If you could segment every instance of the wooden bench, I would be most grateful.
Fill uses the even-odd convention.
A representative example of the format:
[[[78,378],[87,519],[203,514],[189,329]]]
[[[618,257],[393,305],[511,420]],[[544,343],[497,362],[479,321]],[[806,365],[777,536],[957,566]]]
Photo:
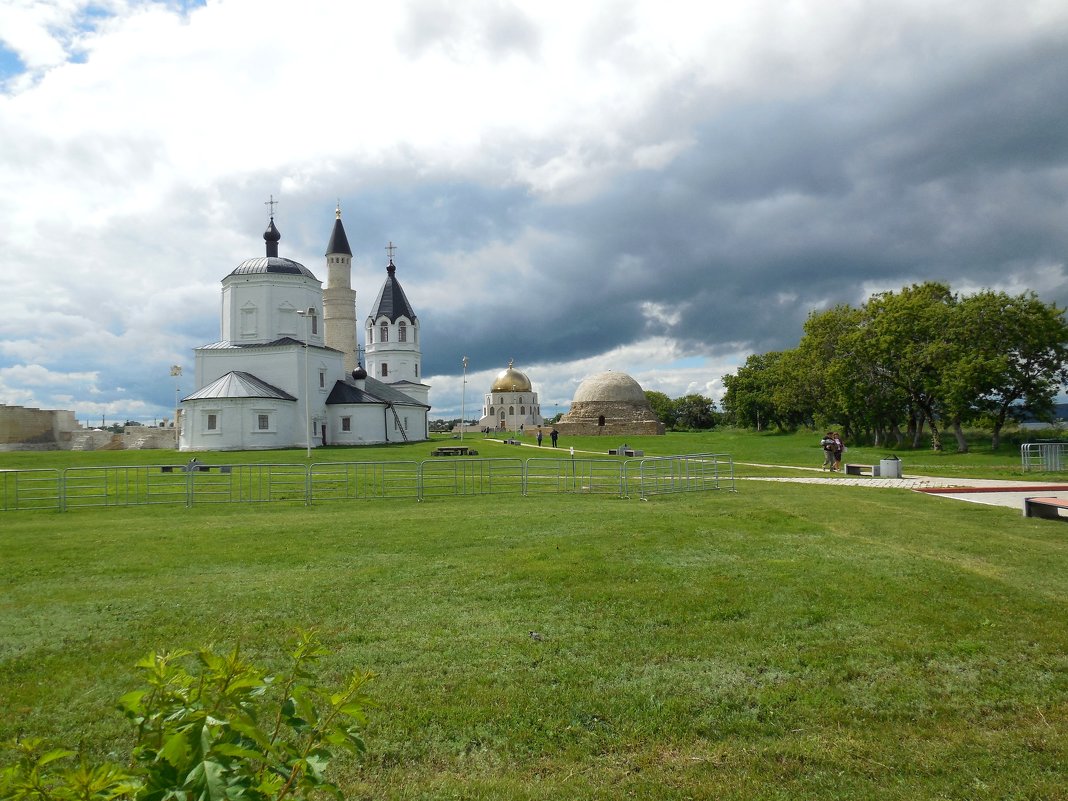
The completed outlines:
[[[644,451],[627,448],[619,448],[615,449],[608,449],[608,455],[617,455],[629,457],[644,457]]]
[[[470,448],[466,446],[441,446],[434,450],[431,455],[434,456],[465,456],[471,453]]]
[[[1061,515],[1059,510],[1064,509],[1068,510],[1068,500],[1055,497],[1025,497],[1023,504],[1023,516],[1028,517],[1035,517],[1047,519],[1055,519],[1068,520],[1068,517]]]
[[[877,466],[860,464],[852,464],[846,463],[845,466],[845,475],[868,476],[874,477],[879,475],[879,470]]]

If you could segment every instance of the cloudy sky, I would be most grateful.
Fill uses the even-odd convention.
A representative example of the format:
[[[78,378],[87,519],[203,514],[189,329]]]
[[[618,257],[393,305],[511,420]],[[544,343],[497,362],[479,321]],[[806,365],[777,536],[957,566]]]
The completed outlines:
[[[395,242],[398,276],[421,320],[424,368],[436,417],[459,416],[462,356],[469,356],[468,412],[509,359],[531,376],[545,412],[563,409],[583,377],[608,369],[630,372],[646,389],[720,397],[723,377],[753,352],[794,347],[809,312],[924,279],[946,280],[956,291],[1034,289],[1045,300],[1068,306],[1068,5],[1061,0],[831,2],[404,0],[375,4],[343,0],[166,2],[140,0],[4,0],[0,10],[0,403],[75,410],[80,420],[162,419],[174,408],[173,364],[192,374],[192,348],[219,339],[219,281],[245,258],[262,255],[268,197],[275,196],[281,251],[325,278],[323,255],[339,199],[355,262],[353,280],[361,322],[385,277],[386,243]]]

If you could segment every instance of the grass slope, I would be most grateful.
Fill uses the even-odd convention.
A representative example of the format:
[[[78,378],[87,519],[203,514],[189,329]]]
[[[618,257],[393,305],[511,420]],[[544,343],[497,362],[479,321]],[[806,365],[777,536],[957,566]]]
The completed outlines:
[[[1068,742],[1068,542],[1061,523],[1023,519],[1013,510],[962,504],[902,491],[743,482],[739,492],[625,501],[595,497],[483,498],[294,506],[244,506],[9,514],[0,519],[0,738],[33,732],[101,754],[124,751],[126,725],[109,708],[134,683],[132,662],[149,649],[237,642],[264,661],[281,659],[281,644],[293,627],[317,626],[334,653],[328,667],[339,675],[356,665],[378,672],[366,760],[340,766],[347,798],[918,798],[1063,798]]]

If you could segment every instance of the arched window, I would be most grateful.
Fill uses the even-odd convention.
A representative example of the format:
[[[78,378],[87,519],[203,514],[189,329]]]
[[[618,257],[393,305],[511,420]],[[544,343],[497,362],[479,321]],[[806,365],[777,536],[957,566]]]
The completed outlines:
[[[495,409],[492,405],[490,408],[489,406],[489,415],[494,417],[495,413]]]
[[[521,416],[524,415],[525,415],[525,407],[521,406],[519,412]]]
[[[398,322],[398,342],[407,342],[407,324],[403,321]]]
[[[503,406],[500,412],[500,420],[504,420],[506,416]]]
[[[367,330],[367,336],[368,344],[373,344],[374,329],[373,325],[368,325]]]
[[[380,324],[380,337],[379,341],[382,343],[388,343],[389,339],[389,330],[388,323],[384,322]]]
[[[509,416],[514,416],[515,412],[514,406],[509,406],[508,412]]]

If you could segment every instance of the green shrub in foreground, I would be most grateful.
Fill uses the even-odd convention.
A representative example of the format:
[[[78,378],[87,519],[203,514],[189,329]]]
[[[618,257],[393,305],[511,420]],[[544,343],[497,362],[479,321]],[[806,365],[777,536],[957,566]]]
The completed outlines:
[[[134,799],[141,801],[192,801],[240,798],[255,801],[308,798],[322,792],[341,798],[338,788],[324,777],[334,749],[360,753],[364,749],[359,727],[365,723],[364,708],[370,702],[363,689],[373,674],[354,670],[342,690],[331,693],[308,668],[326,652],[312,635],[301,634],[291,655],[291,664],[285,676],[271,676],[242,658],[238,648],[223,654],[203,647],[192,660],[190,652],[150,653],[137,663],[146,685],[121,697],[118,707],[137,729],[129,768],[110,763],[91,765],[83,756],[76,767],[64,768],[64,760],[76,753],[65,749],[44,750],[41,740],[29,738],[10,744],[16,759],[0,771],[0,800],[43,801]]]

